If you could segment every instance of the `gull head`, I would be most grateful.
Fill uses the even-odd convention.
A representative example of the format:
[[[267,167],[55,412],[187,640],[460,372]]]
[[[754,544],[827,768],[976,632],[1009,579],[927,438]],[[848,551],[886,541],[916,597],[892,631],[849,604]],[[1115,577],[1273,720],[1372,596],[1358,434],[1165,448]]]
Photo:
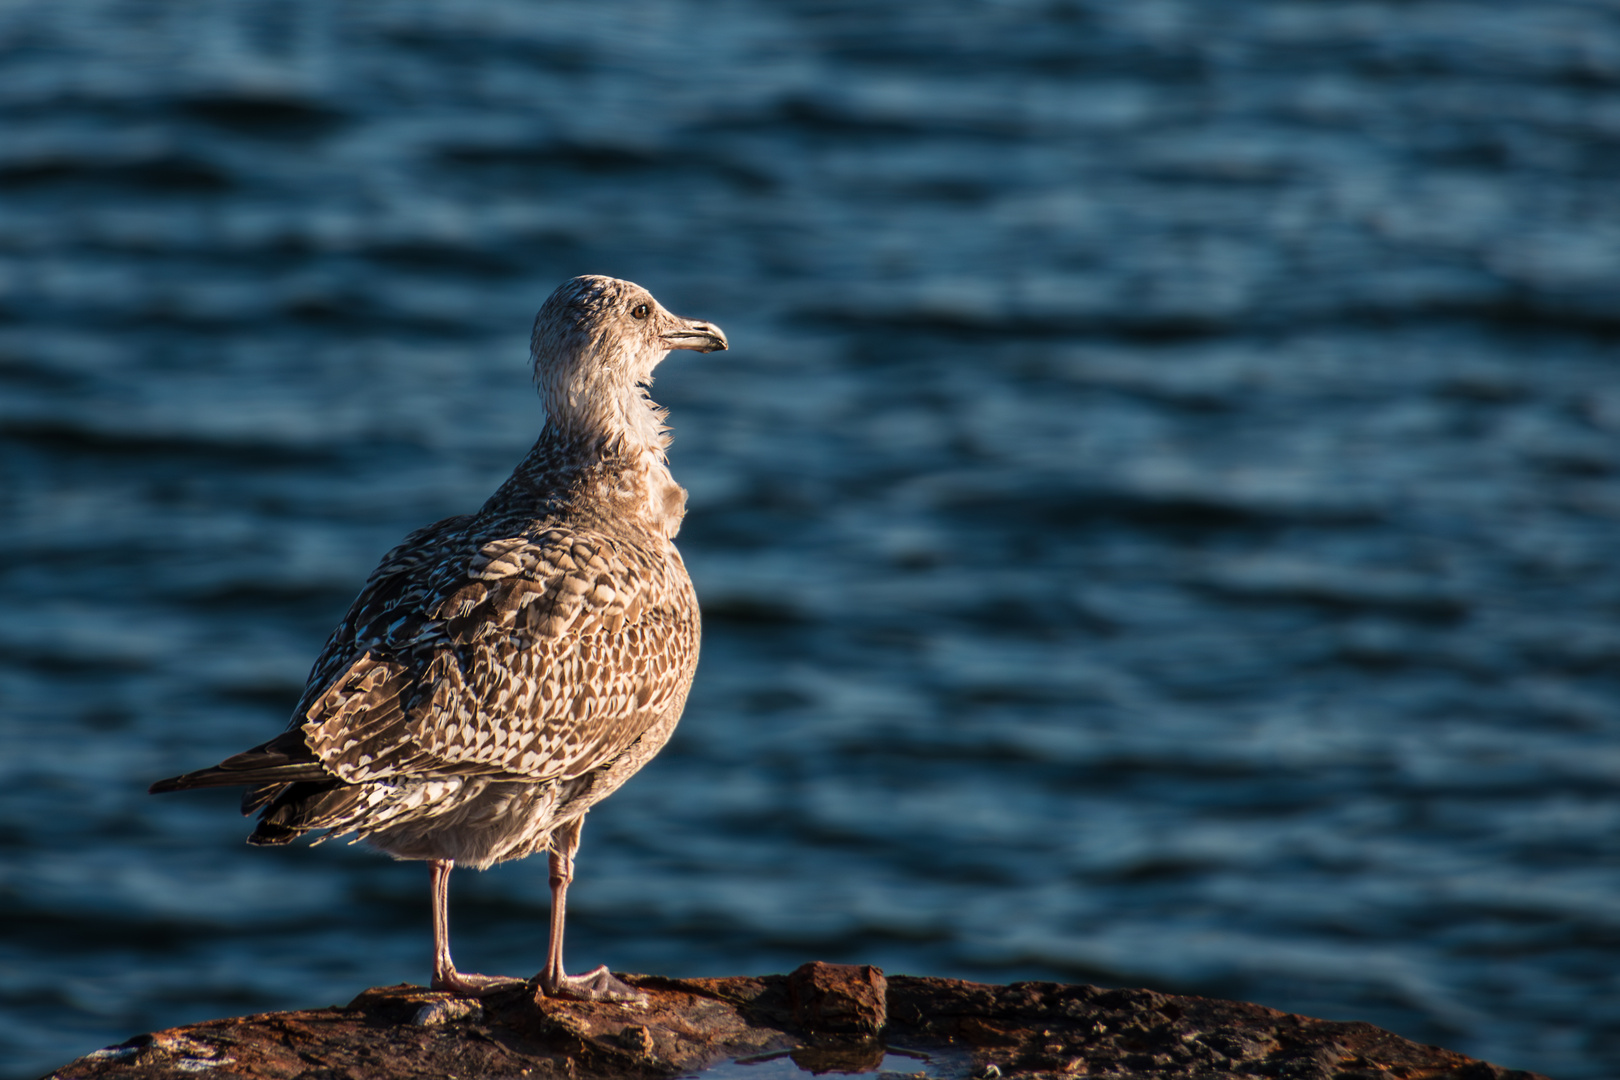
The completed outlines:
[[[660,451],[667,444],[662,413],[646,396],[656,367],[672,350],[717,351],[729,347],[724,333],[712,323],[677,316],[663,307],[646,289],[631,282],[598,275],[584,275],[561,284],[541,308],[535,320],[531,341],[535,378],[549,418],[560,434],[573,437],[597,437],[616,442],[632,441]]]

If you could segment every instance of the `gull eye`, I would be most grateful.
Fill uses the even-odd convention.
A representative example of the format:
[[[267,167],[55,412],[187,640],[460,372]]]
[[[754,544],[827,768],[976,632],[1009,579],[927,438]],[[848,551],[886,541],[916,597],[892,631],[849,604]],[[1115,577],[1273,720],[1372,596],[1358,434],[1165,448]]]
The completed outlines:
[[[644,303],[640,303],[631,310],[632,317],[638,320],[645,320],[650,314],[650,308],[648,304]]]

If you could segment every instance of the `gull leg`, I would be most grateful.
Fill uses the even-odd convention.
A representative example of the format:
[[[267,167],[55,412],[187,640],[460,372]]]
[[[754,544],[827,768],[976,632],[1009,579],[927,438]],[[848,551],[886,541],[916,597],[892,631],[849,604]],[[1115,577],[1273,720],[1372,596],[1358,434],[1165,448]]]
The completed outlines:
[[[563,972],[563,940],[566,909],[566,890],[573,877],[574,855],[579,846],[583,820],[582,815],[559,828],[553,835],[550,858],[550,884],[552,895],[549,949],[547,963],[539,981],[546,996],[601,1001],[642,1002],[647,996],[613,976],[604,965],[582,975],[570,976]]]
[[[451,992],[458,995],[475,997],[503,989],[521,986],[523,981],[518,979],[459,973],[454,966],[449,946],[448,903],[448,881],[454,865],[453,860],[429,860],[429,866],[432,880],[432,907],[434,946],[432,989]]]

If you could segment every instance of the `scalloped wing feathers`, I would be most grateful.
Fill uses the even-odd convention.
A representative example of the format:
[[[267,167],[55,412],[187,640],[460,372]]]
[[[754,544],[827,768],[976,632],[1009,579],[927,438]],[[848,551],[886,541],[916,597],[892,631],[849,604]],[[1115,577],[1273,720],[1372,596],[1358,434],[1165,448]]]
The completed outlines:
[[[658,553],[621,538],[551,527],[530,536],[505,537],[479,544],[468,559],[435,562],[386,559],[344,624],[373,630],[351,639],[350,662],[334,669],[302,711],[305,741],[328,770],[350,784],[395,778],[474,775],[534,780],[576,776],[610,762],[662,716],[682,705],[696,660],[699,629],[695,599],[674,548]],[[424,571],[434,580],[417,586]],[[461,573],[445,573],[459,562]]]

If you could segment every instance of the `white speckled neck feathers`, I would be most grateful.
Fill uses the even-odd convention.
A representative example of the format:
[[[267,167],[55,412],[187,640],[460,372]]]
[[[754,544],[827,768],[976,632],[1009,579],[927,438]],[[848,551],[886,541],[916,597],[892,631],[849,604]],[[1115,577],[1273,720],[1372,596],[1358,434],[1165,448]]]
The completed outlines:
[[[581,451],[594,445],[602,455],[651,451],[661,459],[671,440],[666,424],[667,411],[651,400],[648,391],[653,369],[662,354],[643,370],[629,350],[617,349],[606,362],[592,355],[570,357],[565,363],[536,359],[537,378],[548,417],[547,431],[560,442],[577,445]],[[618,342],[592,342],[599,347],[612,347]]]

